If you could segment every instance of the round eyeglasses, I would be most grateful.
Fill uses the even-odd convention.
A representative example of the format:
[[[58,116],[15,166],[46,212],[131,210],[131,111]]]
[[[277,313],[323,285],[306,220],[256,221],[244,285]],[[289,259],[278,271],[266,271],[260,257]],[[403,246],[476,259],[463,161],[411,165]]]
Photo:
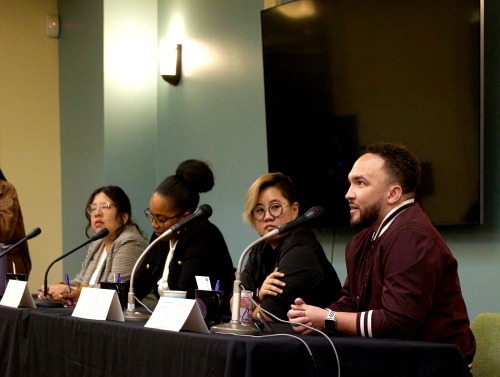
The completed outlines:
[[[113,206],[117,207],[116,206],[115,204],[107,202],[103,202],[105,203],[95,204],[90,204],[88,205],[86,210],[89,215],[91,215],[98,209],[102,210],[100,211],[106,211],[108,210]]]
[[[271,203],[267,209],[267,210],[271,216],[276,217],[274,218],[281,216],[281,215],[283,211],[283,207],[288,206],[290,205],[288,204],[283,205],[279,203]],[[256,206],[251,212],[253,219],[259,221],[264,219],[266,211],[266,208],[262,206]]]
[[[180,216],[183,214],[181,213],[180,213],[171,217],[163,218],[164,217],[159,217],[153,214],[149,208],[144,211],[145,216],[147,217],[150,222],[153,222],[154,221],[157,225],[162,226],[164,226],[164,223],[167,221]]]

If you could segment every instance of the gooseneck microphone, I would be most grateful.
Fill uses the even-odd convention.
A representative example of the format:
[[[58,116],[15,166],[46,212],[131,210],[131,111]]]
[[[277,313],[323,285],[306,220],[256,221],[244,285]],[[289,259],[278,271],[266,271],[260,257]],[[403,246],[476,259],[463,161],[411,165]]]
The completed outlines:
[[[171,238],[173,235],[178,234],[189,224],[197,219],[204,218],[208,219],[212,214],[212,209],[207,203],[200,206],[191,214],[171,227],[152,242],[148,246],[138,258],[132,270],[130,280],[130,284],[128,296],[127,307],[124,311],[124,316],[125,320],[134,321],[143,321],[148,319],[149,315],[135,310],[135,297],[133,285],[136,270],[139,265],[145,256],[149,251],[159,240]]]
[[[13,249],[18,246],[22,243],[28,240],[37,236],[41,233],[41,229],[39,228],[34,228],[30,233],[14,244],[11,245],[0,254],[0,258],[1,258],[7,254]]]
[[[280,235],[287,232],[307,221],[317,218],[323,215],[325,211],[322,207],[318,206],[314,206],[309,209],[305,214],[299,217],[292,221],[282,225],[277,228]]]
[[[233,293],[231,309],[231,322],[214,325],[209,329],[213,333],[227,333],[243,335],[254,335],[258,334],[258,330],[254,327],[242,325],[240,320],[240,316],[241,284],[241,270],[245,256],[257,245],[271,238],[289,231],[305,222],[323,215],[325,211],[322,207],[312,207],[303,215],[288,223],[281,225],[250,244],[242,253],[239,260],[236,272],[236,278],[233,287]]]
[[[35,300],[36,307],[63,307],[63,304],[61,302],[52,300],[47,298],[48,288],[48,283],[47,279],[50,268],[57,262],[62,259],[71,254],[77,250],[90,243],[105,237],[109,234],[108,228],[103,228],[86,241],[75,248],[57,258],[52,262],[49,265],[45,273],[44,278],[44,292],[45,298]]]
[[[201,217],[208,218],[212,215],[212,208],[207,204],[203,204],[198,207],[194,212],[182,220],[175,224],[162,234],[159,238],[166,238],[164,237],[170,238],[174,234],[178,232],[187,225],[192,222]]]

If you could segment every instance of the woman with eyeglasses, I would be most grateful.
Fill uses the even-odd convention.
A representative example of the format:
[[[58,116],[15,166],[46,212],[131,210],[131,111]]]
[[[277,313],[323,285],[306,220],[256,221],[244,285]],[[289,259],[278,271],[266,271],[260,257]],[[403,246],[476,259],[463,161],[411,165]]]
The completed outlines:
[[[158,299],[166,290],[180,290],[187,291],[187,298],[194,298],[197,285],[195,276],[206,276],[210,278],[210,282],[213,290],[218,280],[220,289],[226,298],[231,293],[234,280],[234,267],[224,237],[218,228],[207,219],[199,219],[189,224],[172,238],[158,241],[147,254],[141,264],[136,270],[134,278],[134,289],[136,297],[140,300],[152,291]],[[150,199],[149,208],[144,212],[151,222],[154,233],[151,238],[151,242],[161,235],[171,227],[194,212],[197,208],[200,200],[200,193],[210,191],[215,183],[213,173],[209,166],[203,161],[190,159],[182,162],[177,168],[175,174],[167,177],[157,186]],[[229,313],[227,301],[225,313]]]
[[[255,301],[265,310],[283,320],[287,320],[287,313],[296,297],[306,297],[318,306],[326,306],[340,296],[341,284],[337,274],[312,230],[304,226],[300,226],[286,233],[269,239],[264,243],[257,245],[249,252],[247,262],[241,274],[241,283],[245,290],[252,291]],[[246,195],[243,219],[253,227],[259,235],[263,236],[280,226],[296,219],[300,213],[293,181],[284,173],[269,173],[261,176],[251,185]],[[275,319],[258,308],[254,308],[252,318],[257,321],[257,314],[261,312],[269,322]]]
[[[100,281],[115,281],[119,273],[122,282],[129,280],[133,266],[141,254],[147,246],[147,242],[137,224],[132,220],[130,199],[119,186],[105,186],[95,190],[91,195],[86,206],[86,217],[88,221],[86,231],[87,237],[90,227],[95,234],[106,227],[110,233],[106,236],[89,244],[86,256],[79,273],[70,281],[71,293],[68,293],[67,285],[63,282],[48,286],[48,298],[56,300],[63,300],[68,304],[72,299],[74,304],[78,299],[82,286],[99,287]],[[39,297],[43,298],[44,294],[42,285]]]

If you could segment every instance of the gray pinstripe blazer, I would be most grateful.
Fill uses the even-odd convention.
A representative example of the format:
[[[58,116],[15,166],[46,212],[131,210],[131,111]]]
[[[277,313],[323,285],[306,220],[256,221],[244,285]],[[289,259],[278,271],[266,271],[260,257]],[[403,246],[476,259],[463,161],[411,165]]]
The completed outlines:
[[[104,266],[102,268],[97,281],[112,281],[114,276],[119,272],[122,281],[129,280],[134,265],[138,258],[148,245],[148,242],[134,225],[127,225],[124,230],[113,243],[111,249],[108,253]],[[104,247],[104,243],[102,239],[90,243],[81,270],[70,283],[73,287],[79,284],[89,284],[91,278],[97,266],[99,258],[100,252]]]

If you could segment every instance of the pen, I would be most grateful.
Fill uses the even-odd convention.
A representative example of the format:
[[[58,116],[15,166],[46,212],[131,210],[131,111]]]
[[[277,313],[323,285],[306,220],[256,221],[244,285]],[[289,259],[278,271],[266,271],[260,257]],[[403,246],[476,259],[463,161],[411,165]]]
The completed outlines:
[[[218,291],[219,291],[220,285],[220,281],[218,280],[216,282],[215,289],[213,290]]]
[[[67,287],[67,292],[70,293],[71,293],[71,289],[69,279],[69,277],[67,273],[65,273],[65,280]],[[70,305],[73,306],[73,299],[70,299]]]
[[[116,283],[117,281],[117,283],[121,283],[121,277],[120,273],[117,273]]]

